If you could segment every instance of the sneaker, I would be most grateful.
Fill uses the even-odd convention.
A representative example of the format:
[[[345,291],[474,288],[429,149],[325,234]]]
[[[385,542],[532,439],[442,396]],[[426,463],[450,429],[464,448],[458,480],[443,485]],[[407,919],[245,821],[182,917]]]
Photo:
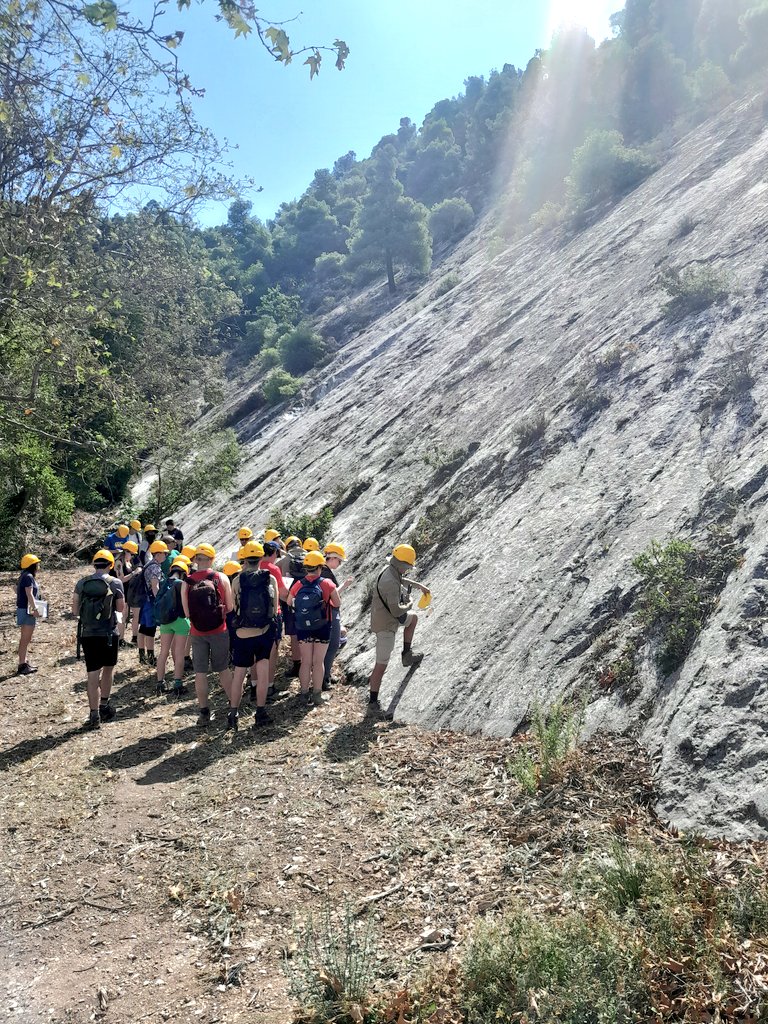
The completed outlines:
[[[257,695],[257,689],[255,685],[251,685],[250,687],[248,701],[252,704],[256,703]]]
[[[239,714],[237,709],[229,709],[227,717],[226,730],[232,730],[238,732]]]
[[[37,672],[38,668],[29,664],[30,663],[24,663],[18,667],[16,674],[24,676],[33,674]]]
[[[330,679],[324,679],[322,683],[322,691],[327,692],[331,690],[331,683]]]
[[[182,696],[188,694],[188,688],[184,685],[182,680],[174,680],[173,691],[173,696]]]
[[[89,717],[89,718],[85,724],[85,728],[91,730],[96,730],[100,728],[100,716],[99,711],[91,711]]]
[[[265,708],[256,708],[256,715],[252,727],[254,729],[270,724],[272,720]]]
[[[339,650],[340,650],[346,645],[348,641],[348,637],[345,635],[340,638],[339,643]]]
[[[404,649],[401,656],[401,659],[403,667],[417,667],[422,662],[424,655],[420,653],[415,652],[410,649]]]
[[[208,728],[212,718],[209,708],[200,708],[197,723],[198,728]]]
[[[164,695],[169,691],[165,682],[166,681],[159,681],[156,685],[155,693],[159,696]]]
[[[98,714],[101,721],[106,722],[112,721],[116,716],[116,712],[114,708],[110,703],[100,705]]]

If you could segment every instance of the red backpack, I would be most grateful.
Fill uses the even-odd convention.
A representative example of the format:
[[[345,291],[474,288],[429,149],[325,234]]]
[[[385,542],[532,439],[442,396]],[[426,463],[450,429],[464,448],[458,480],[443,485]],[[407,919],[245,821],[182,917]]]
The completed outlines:
[[[224,624],[226,616],[226,609],[221,595],[217,573],[209,570],[204,576],[190,583],[187,594],[190,620],[195,629],[199,632],[204,633],[214,632]]]

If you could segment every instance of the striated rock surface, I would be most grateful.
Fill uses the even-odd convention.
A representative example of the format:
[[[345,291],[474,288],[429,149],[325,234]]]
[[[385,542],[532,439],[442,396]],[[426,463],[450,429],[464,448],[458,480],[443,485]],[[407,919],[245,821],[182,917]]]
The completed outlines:
[[[294,505],[314,511],[329,501],[338,508],[333,535],[353,553],[346,567],[358,580],[345,596],[344,616],[351,633],[346,666],[362,675],[372,665],[372,637],[367,633],[366,587],[394,543],[417,531],[425,553],[418,571],[435,593],[434,612],[419,625],[418,645],[428,656],[411,677],[393,660],[381,694],[403,721],[503,735],[518,729],[535,703],[546,703],[565,692],[587,701],[586,729],[633,730],[658,761],[661,814],[682,828],[741,837],[768,837],[768,499],[766,335],[768,324],[768,137],[761,98],[742,100],[680,141],[670,162],[601,219],[577,233],[538,233],[492,257],[488,222],[451,255],[430,283],[349,343],[319,380],[308,407],[265,423],[254,414],[236,424],[250,456],[235,493],[179,513],[186,533],[230,551],[239,525],[263,526],[271,507]],[[631,560],[653,541],[680,535],[700,540],[713,523],[725,524],[746,552],[684,666],[670,678],[660,678],[648,643],[632,687],[604,690],[595,682],[598,662],[611,659],[607,636],[620,648],[639,581]],[[663,316],[659,271],[709,265],[730,277],[730,299],[675,324]],[[750,360],[754,383],[734,387],[734,367]],[[460,284],[435,298],[438,278],[454,269]]]

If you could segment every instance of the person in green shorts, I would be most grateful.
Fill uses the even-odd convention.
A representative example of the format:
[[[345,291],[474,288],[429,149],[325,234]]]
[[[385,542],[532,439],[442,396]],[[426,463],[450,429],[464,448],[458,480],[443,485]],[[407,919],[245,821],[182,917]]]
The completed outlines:
[[[181,584],[187,575],[187,562],[177,558],[170,567],[168,579],[163,585],[169,592],[166,600],[173,602],[177,615],[170,622],[160,625],[160,648],[157,660],[157,693],[166,693],[165,675],[168,656],[172,654],[174,669],[173,695],[180,696],[187,694],[189,689],[183,683],[185,651],[188,637],[190,633],[190,621],[184,614],[181,599]]]

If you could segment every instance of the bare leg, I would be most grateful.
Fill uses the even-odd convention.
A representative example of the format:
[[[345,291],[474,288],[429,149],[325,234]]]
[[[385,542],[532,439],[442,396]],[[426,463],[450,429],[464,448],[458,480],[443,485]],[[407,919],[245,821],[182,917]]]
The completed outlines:
[[[305,642],[300,645],[301,664],[299,673],[300,689],[302,694],[308,693],[310,689],[310,684],[312,668],[312,649],[314,645],[309,642]]]
[[[274,686],[278,659],[278,646],[276,642],[272,648],[269,660],[269,686]]]
[[[174,668],[174,678],[178,680],[182,679],[184,675],[184,657],[187,641],[187,637],[180,635],[173,635],[171,648]]]
[[[252,672],[252,677],[255,672],[257,691],[257,709],[262,709],[266,707],[267,693],[270,683],[270,659],[263,659],[256,662]]]
[[[204,672],[200,673],[195,672],[195,690],[199,708],[204,708],[208,707],[208,696],[209,690],[207,673]]]
[[[233,673],[232,669],[226,669],[219,673],[219,679],[222,687],[231,705],[231,695],[233,679]]]
[[[239,708],[242,697],[243,687],[244,682],[248,669],[243,667],[235,667],[232,674],[232,680],[229,700],[231,708],[235,709]]]
[[[98,711],[100,700],[100,686],[101,670],[98,669],[87,673],[87,689],[90,711],[94,712]]]
[[[325,657],[328,648],[328,644],[315,643],[311,645],[312,651],[312,683],[314,694],[319,695],[322,689],[322,684],[324,676],[324,669]]]
[[[416,616],[414,616],[414,620],[404,631],[403,639],[404,641],[404,645],[410,646],[413,640],[414,635],[418,620]]]
[[[104,667],[101,669],[100,690],[100,702],[107,703],[109,699],[113,682],[115,667]]]
[[[172,643],[175,638],[173,634],[161,634],[160,641],[160,649],[157,661],[157,680],[158,684],[163,683],[165,676],[168,657],[171,649]]]
[[[376,663],[369,679],[369,688],[371,695],[378,695],[383,677],[387,668],[387,664],[380,664]]]
[[[35,626],[33,625],[20,626],[20,636],[18,652],[18,665],[25,665],[28,655],[28,650],[33,634]]]
[[[131,615],[132,637],[134,643],[140,643],[139,634],[138,632],[140,623],[139,622],[141,608],[137,607],[131,607],[130,611]]]

